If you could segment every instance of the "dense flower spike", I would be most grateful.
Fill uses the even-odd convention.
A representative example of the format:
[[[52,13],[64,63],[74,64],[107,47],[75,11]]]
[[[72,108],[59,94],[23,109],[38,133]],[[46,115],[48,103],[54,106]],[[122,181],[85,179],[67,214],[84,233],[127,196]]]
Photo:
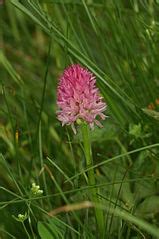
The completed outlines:
[[[60,79],[58,87],[57,96],[57,104],[59,108],[57,114],[57,118],[62,122],[62,126],[65,125],[71,125],[74,132],[77,133],[74,124],[76,122],[80,122],[80,120],[87,122],[92,129],[94,127],[94,123],[101,127],[102,127],[101,123],[95,118],[99,115],[101,119],[104,120],[106,116],[102,113],[106,110],[106,105],[103,99],[100,95],[99,91],[95,84],[96,82],[95,76],[85,68],[80,66],[79,64],[73,64],[66,69]]]

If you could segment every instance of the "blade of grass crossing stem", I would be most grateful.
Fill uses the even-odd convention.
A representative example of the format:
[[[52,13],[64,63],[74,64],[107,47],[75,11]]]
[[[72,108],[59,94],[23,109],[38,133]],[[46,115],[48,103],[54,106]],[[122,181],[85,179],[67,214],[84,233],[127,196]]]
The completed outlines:
[[[80,172],[69,179],[72,180],[78,177],[84,173],[88,172],[90,169],[94,169],[101,166],[113,161],[123,157],[126,157],[132,154],[142,151],[151,149],[157,147],[159,147],[159,143],[155,143],[157,144],[154,144],[146,146],[130,151],[127,152],[116,156],[112,158],[108,159],[105,160],[100,163],[99,163],[84,170],[81,171],[83,172]],[[67,182],[66,180],[65,182]]]

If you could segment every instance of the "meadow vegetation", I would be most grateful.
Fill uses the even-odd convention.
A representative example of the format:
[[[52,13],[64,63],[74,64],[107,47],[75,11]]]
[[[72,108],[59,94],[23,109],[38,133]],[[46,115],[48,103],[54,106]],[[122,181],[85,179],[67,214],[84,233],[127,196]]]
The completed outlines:
[[[159,49],[159,0],[32,0],[7,0],[0,2],[0,239],[28,239],[77,238],[138,239],[159,238]],[[107,106],[105,113],[108,117],[102,122],[103,128],[96,127],[90,133],[93,158],[93,166],[87,167],[85,157],[81,130],[79,125],[75,136],[70,126],[61,126],[56,114],[57,109],[56,96],[58,80],[64,69],[72,63],[78,63],[90,70],[96,77],[98,86]],[[102,211],[101,224],[105,226],[100,228],[96,219],[94,207]],[[89,171],[94,170],[96,183],[92,186],[88,184]],[[99,201],[92,202],[90,195],[94,188]]]

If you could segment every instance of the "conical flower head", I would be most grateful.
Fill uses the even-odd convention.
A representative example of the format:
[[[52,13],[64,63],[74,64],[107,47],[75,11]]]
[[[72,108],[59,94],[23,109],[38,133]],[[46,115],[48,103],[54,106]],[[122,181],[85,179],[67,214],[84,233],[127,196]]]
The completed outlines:
[[[57,93],[57,106],[58,104],[57,118],[62,122],[62,126],[65,125],[71,125],[75,133],[76,131],[74,125],[77,122],[81,120],[88,123],[92,129],[94,127],[94,123],[101,127],[101,123],[97,120],[97,116],[104,120],[106,116],[102,113],[106,110],[106,105],[103,99],[100,95],[98,88],[96,86],[96,80],[94,75],[89,71],[86,68],[82,67],[78,64],[74,64],[65,69],[63,74],[60,78]]]

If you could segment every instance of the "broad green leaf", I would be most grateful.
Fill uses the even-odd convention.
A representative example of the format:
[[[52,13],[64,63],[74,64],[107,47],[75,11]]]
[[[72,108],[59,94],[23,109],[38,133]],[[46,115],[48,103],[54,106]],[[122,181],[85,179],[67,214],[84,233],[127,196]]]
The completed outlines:
[[[45,223],[39,222],[38,225],[38,229],[39,233],[42,238],[43,239],[60,239],[64,238],[66,227],[64,223],[61,221],[56,219],[58,218],[55,217],[53,218],[52,218],[47,222],[49,223]]]
[[[136,213],[134,213],[138,216],[147,218],[148,217],[154,217],[155,214],[159,213],[159,196],[155,195],[153,196],[147,197],[143,202],[139,204],[136,210]]]
[[[38,231],[41,238],[42,239],[47,239],[45,238],[49,239],[53,239],[52,233],[50,233],[50,232],[44,223],[40,222],[38,222]]]

